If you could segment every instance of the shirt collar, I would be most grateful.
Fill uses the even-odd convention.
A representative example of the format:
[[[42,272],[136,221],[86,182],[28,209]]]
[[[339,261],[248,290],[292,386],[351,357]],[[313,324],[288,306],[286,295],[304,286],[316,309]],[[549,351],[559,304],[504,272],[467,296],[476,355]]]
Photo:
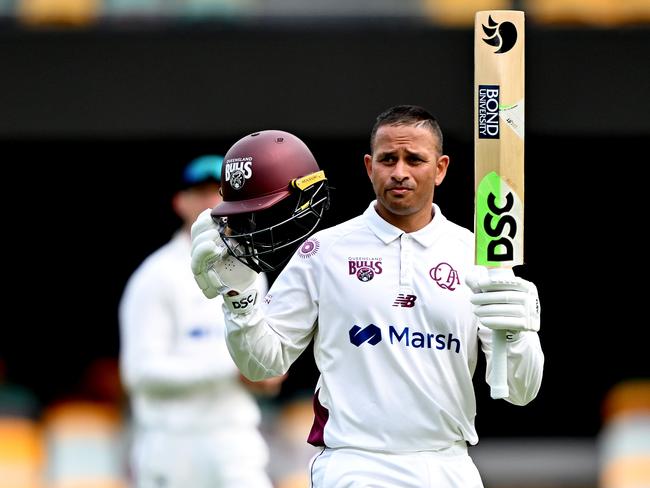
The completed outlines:
[[[375,208],[377,201],[373,200],[363,214],[368,226],[378,238],[387,244],[400,237],[405,232],[394,226],[383,219],[377,212]],[[442,213],[439,207],[435,203],[433,204],[434,218],[424,227],[416,232],[408,233],[415,241],[426,247],[431,245],[439,234],[441,228],[447,220]]]

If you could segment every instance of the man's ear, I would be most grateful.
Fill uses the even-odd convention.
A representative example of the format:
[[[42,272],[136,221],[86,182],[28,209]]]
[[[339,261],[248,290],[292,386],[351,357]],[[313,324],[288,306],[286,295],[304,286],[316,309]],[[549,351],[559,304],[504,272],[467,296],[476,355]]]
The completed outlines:
[[[436,172],[435,185],[437,186],[441,184],[444,179],[446,175],[450,160],[449,156],[443,155],[437,159],[436,164]]]
[[[368,154],[364,155],[364,162],[368,176],[370,177],[372,173],[372,156],[373,155]]]

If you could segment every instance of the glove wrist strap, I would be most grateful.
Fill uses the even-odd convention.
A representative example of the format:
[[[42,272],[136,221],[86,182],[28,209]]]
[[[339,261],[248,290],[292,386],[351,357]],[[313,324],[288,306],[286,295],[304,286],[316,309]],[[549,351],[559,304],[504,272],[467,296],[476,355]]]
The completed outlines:
[[[224,303],[231,312],[237,314],[247,314],[252,312],[257,302],[257,297],[258,293],[256,289],[252,288],[234,295],[223,294]]]

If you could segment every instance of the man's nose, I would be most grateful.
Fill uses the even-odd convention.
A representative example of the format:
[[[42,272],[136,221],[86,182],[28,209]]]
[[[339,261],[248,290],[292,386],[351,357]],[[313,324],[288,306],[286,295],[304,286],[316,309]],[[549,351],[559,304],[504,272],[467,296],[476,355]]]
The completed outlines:
[[[408,177],[407,165],[406,162],[401,159],[393,166],[392,178],[398,181],[402,181]]]

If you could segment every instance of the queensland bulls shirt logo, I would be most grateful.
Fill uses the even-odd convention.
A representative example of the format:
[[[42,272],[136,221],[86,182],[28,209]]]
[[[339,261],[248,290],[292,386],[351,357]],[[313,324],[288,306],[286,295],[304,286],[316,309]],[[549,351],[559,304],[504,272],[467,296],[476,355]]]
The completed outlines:
[[[374,276],[383,272],[383,267],[381,258],[362,257],[348,257],[348,269],[349,275],[355,275],[359,281],[366,282],[372,280]]]

